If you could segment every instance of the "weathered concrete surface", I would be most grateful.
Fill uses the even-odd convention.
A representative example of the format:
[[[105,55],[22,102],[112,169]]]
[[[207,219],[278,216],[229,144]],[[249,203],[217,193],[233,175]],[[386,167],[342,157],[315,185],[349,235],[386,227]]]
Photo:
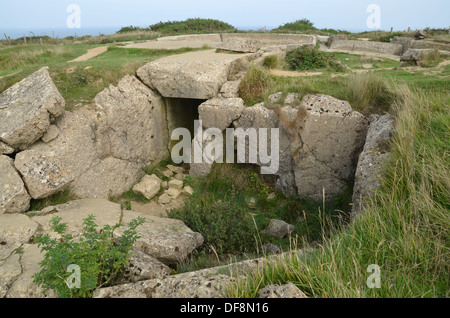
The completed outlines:
[[[114,285],[120,285],[129,283],[133,283],[145,280],[154,279],[156,278],[161,279],[170,274],[171,270],[168,266],[159,261],[155,258],[151,256],[136,250],[131,250],[132,255],[129,260],[127,265],[122,274],[114,281]]]
[[[169,276],[162,279],[154,279],[140,282],[133,284],[128,284],[99,289],[93,293],[93,298],[183,298],[219,298],[223,296],[227,285],[232,281],[229,276],[216,274],[208,275],[206,270],[205,272],[193,272]]]
[[[278,177],[276,184],[277,189],[286,195],[291,196],[296,194],[296,189],[293,170],[292,149],[291,151],[293,139],[280,121],[279,110],[267,108],[263,102],[250,107],[246,107],[238,120],[234,121],[233,125],[236,128],[241,128],[245,130],[249,128],[267,128],[267,139],[268,149],[272,148],[271,131],[272,128],[279,128],[279,147],[278,151],[279,157],[279,166],[276,174]],[[252,153],[258,153],[255,143],[250,147],[247,142],[245,145],[246,153],[246,162],[249,162],[249,155]],[[261,166],[268,166],[268,164],[262,164],[258,155],[257,164]],[[241,141],[238,141],[237,146],[242,146]],[[258,139],[261,131],[257,130]],[[266,152],[269,154],[270,150]]]
[[[140,182],[133,187],[133,192],[138,194],[142,194],[144,196],[149,200],[156,196],[160,190],[161,188],[161,184],[162,180],[157,177],[157,176],[153,174],[154,175],[145,175]]]
[[[230,126],[232,122],[240,117],[244,109],[244,101],[240,98],[214,98],[203,103],[199,107],[199,118],[202,122],[203,127],[208,128],[217,128],[222,131]]]
[[[377,115],[373,115],[369,118],[371,122],[368,131],[363,151],[360,155],[355,175],[355,181],[352,201],[353,203],[351,216],[353,220],[359,214],[367,199],[373,194],[380,185],[380,179],[383,174],[383,169],[390,155],[388,148],[388,144],[395,132],[395,124],[393,118],[388,114],[381,116]]]
[[[51,230],[51,219],[56,216],[60,217],[63,220],[60,222],[68,224],[66,234],[68,234],[75,238],[82,235],[83,225],[83,220],[91,215],[95,215],[95,222],[101,229],[106,225],[113,226],[120,223],[121,213],[120,205],[103,199],[82,199],[68,202],[68,203],[60,205],[48,207],[39,212],[39,215],[31,217],[31,220],[39,224],[42,232],[48,234],[53,237],[58,237],[59,235]]]
[[[207,51],[194,52],[166,57],[149,63],[137,70],[138,77],[147,85],[151,88],[157,90],[163,97],[178,98],[201,99],[205,100],[213,98],[219,93],[222,86],[228,79],[230,74],[233,70],[236,63],[246,63],[256,55],[252,54],[233,54],[217,53],[213,50],[205,50]]]
[[[309,45],[314,46],[316,43],[316,37],[312,35],[292,34],[256,33],[223,33],[222,36],[223,41],[233,38],[243,38],[255,40],[259,42],[263,45],[285,45],[289,44],[304,45]]]
[[[122,222],[126,224],[136,217],[141,216],[145,218],[146,222],[137,228],[137,232],[140,237],[135,244],[133,248],[153,257],[166,264],[172,264],[183,260],[193,251],[203,243],[203,238],[200,233],[194,232],[185,225],[182,221],[168,218],[161,218],[149,215],[145,215],[132,211],[124,211]],[[115,235],[120,236],[126,228],[121,226],[115,231]]]
[[[55,139],[48,143],[38,142],[28,149],[17,154],[15,160],[15,165],[21,174],[31,196],[35,199],[42,199],[66,188],[77,178],[89,168],[98,158],[93,140],[94,136],[91,127],[95,118],[91,112],[81,111],[76,113],[66,112],[57,122],[58,129],[60,130],[60,135]]]
[[[65,101],[54,84],[48,72],[47,68],[43,68],[10,87],[0,95],[0,141],[5,143],[16,150],[21,150],[25,149],[41,138],[47,130],[51,122],[63,112],[65,105]]]
[[[418,65],[420,65],[422,61],[426,58],[427,55],[437,53],[442,56],[450,57],[450,51],[441,51],[434,49],[429,48],[431,49],[409,49],[405,52],[402,55],[400,59],[401,62],[413,62],[417,64]]]
[[[118,159],[147,164],[163,159],[168,153],[168,133],[165,115],[165,107],[162,98],[143,84],[135,76],[125,76],[116,87],[112,85],[97,95],[94,101],[100,111],[97,115],[99,119],[98,130],[98,141],[102,146],[101,158],[111,156]]]
[[[330,49],[341,49],[345,50],[369,52],[374,52],[393,55],[401,55],[403,51],[403,45],[396,43],[389,43],[369,41],[345,40],[336,39],[330,44]]]
[[[30,205],[31,198],[29,195],[19,174],[16,170],[12,159],[4,155],[0,155],[0,176],[1,174],[0,183],[0,214],[5,213],[19,213],[27,211]]]
[[[450,51],[450,44],[431,41],[425,40],[416,40],[412,37],[395,37],[391,39],[391,43],[401,44],[403,47],[402,53],[405,53],[407,50],[412,49],[434,49],[446,51]]]
[[[291,144],[298,149],[291,148],[295,163],[295,179],[299,197],[301,197],[320,202],[323,198],[323,190],[325,194],[325,199],[329,200],[343,191],[353,180],[359,154],[363,148],[368,125],[367,119],[360,112],[353,111],[349,103],[326,95],[307,95],[303,99],[300,107],[306,110],[304,118],[297,123],[299,137]]]
[[[38,228],[38,224],[26,216],[22,214],[2,214],[0,217],[0,261],[6,259],[13,250],[19,247],[23,244],[28,243],[35,235]]]
[[[36,199],[44,198],[69,187],[75,195],[81,198],[98,197],[106,198],[111,195],[118,195],[132,187],[144,174],[144,167],[163,158],[168,155],[168,134],[165,108],[162,98],[132,76],[127,76],[119,82],[118,87],[111,86],[95,97],[95,104],[78,109],[74,113],[66,112],[55,122],[60,132],[58,137],[46,143],[40,141],[16,156],[15,165],[22,175],[31,196]]]
[[[50,290],[46,295],[43,289],[35,284],[33,276],[41,270],[39,263],[43,260],[44,255],[41,251],[37,244],[26,244],[22,246],[23,252],[20,259],[21,270],[21,274],[8,291],[6,295],[7,298],[43,298],[45,297],[54,298],[55,294]]]
[[[236,52],[243,53],[255,53],[261,48],[261,44],[259,41],[251,39],[245,38],[230,38],[218,46],[217,47],[218,49],[223,50]]]

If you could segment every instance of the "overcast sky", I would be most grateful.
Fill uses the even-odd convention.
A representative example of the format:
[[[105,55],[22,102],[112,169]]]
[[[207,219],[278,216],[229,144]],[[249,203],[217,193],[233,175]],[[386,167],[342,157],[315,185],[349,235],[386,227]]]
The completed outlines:
[[[397,30],[403,30],[409,27],[416,29],[428,27],[449,27],[450,0],[447,0],[289,0],[104,0],[1,0],[0,21],[0,29],[23,28],[64,28],[69,15],[66,11],[69,4],[77,4],[81,10],[81,28],[128,26],[128,25],[145,26],[161,21],[176,20],[182,20],[195,17],[220,19],[237,27],[258,26],[276,27],[282,24],[304,18],[311,20],[319,28],[329,28],[351,30],[363,30],[368,29],[366,21],[370,14],[366,8],[371,4],[377,4],[381,10],[381,29],[387,30],[393,27]]]

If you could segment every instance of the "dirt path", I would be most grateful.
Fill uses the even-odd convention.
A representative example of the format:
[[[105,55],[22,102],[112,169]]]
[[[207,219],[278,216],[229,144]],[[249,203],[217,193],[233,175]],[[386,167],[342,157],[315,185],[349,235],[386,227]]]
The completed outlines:
[[[0,79],[8,77],[13,75],[19,73],[19,71],[17,72],[15,72],[7,75],[1,76],[0,75]]]
[[[93,58],[107,51],[108,47],[109,46],[100,46],[102,47],[98,47],[88,50],[87,53],[73,60],[69,61],[68,62],[68,63],[75,62],[83,62]]]
[[[278,76],[292,77],[309,76],[314,76],[321,75],[324,73],[320,72],[304,72],[290,71],[275,69],[271,69],[270,72],[275,75]]]

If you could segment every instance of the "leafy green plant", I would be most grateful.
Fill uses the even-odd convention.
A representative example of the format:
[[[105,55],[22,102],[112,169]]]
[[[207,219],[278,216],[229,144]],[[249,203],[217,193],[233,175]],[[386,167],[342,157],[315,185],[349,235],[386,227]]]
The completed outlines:
[[[290,52],[287,52],[285,61],[292,70],[302,71],[307,70],[314,70],[326,68],[332,69],[336,71],[341,72],[345,71],[345,68],[333,54],[321,51],[318,49],[307,46],[303,46]]]
[[[265,199],[269,195],[270,189],[260,178],[258,174],[254,172],[249,174],[250,182],[251,186],[256,193],[257,193],[259,198]]]
[[[144,222],[143,218],[138,218],[131,221],[121,237],[114,238],[113,231],[121,225],[110,226],[106,225],[99,232],[94,216],[90,215],[83,222],[83,231],[81,237],[75,240],[71,235],[66,234],[67,226],[59,216],[51,219],[51,229],[58,234],[61,238],[54,238],[47,234],[37,238],[36,241],[42,252],[46,253],[43,259],[40,263],[41,271],[34,275],[34,282],[43,288],[46,292],[51,289],[61,298],[87,298],[92,296],[92,292],[97,288],[108,286],[121,272],[126,266],[131,255],[130,250],[132,246],[138,238],[136,228]],[[80,287],[70,288],[68,281],[73,272],[68,270],[70,265],[76,265],[80,270]]]

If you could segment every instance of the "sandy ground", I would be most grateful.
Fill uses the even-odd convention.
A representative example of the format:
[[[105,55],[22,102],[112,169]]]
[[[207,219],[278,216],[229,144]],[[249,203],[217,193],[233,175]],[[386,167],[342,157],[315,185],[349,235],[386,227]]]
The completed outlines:
[[[292,77],[309,76],[314,76],[321,75],[324,73],[320,72],[304,72],[290,71],[274,69],[271,69],[270,72],[275,75],[278,76]]]
[[[99,55],[107,51],[108,47],[109,46],[102,46],[100,47],[94,48],[87,51],[87,53],[73,60],[67,62],[70,62],[68,63],[75,62],[81,62],[86,61]]]

